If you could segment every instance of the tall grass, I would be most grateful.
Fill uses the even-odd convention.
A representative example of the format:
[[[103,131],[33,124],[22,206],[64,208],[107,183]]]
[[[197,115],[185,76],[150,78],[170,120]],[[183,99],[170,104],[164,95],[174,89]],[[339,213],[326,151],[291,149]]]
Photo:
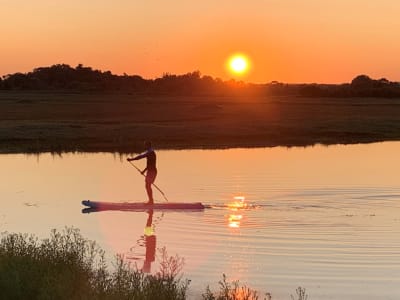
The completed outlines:
[[[116,256],[113,271],[108,269],[105,259],[104,252],[95,242],[85,239],[76,228],[67,228],[60,232],[52,230],[49,238],[40,240],[33,235],[9,233],[2,233],[0,241],[0,299],[64,300],[84,300],[88,299],[103,300],[182,300],[187,298],[187,293],[190,281],[182,279],[182,268],[184,264],[184,260],[178,256],[169,256],[165,248],[159,250],[160,269],[153,275],[145,274],[134,265],[129,264],[120,256]],[[203,300],[256,300],[261,299],[257,291],[253,290],[246,286],[241,286],[238,281],[229,282],[224,274],[222,279],[219,283],[219,290],[213,293],[208,286],[203,296]],[[307,300],[308,296],[300,286],[296,291],[299,300]],[[271,300],[271,296],[268,292],[262,299]]]
[[[206,292],[202,296],[203,300],[262,300],[260,299],[268,300],[272,300],[272,295],[269,293],[265,293],[263,297],[255,290],[252,289],[245,285],[240,285],[239,281],[235,281],[229,282],[225,274],[224,273],[221,281],[219,281],[219,290],[214,292],[211,291],[209,285],[206,289]],[[308,296],[306,293],[305,288],[299,287],[296,290],[297,299],[292,294],[291,297],[292,300],[308,300]]]
[[[204,300],[256,300],[260,299],[258,292],[246,286],[241,286],[238,281],[228,282],[225,274],[223,274],[223,280],[219,281],[219,285],[220,289],[216,292],[212,292],[208,286],[205,293],[202,296]],[[268,300],[272,300],[271,296],[268,292],[263,299]]]
[[[83,238],[77,229],[68,228],[61,232],[52,231],[50,238],[39,241],[35,236],[20,234],[3,234],[0,243],[0,299],[185,299],[189,281],[183,281],[179,275],[183,261],[176,257],[169,257],[165,249],[161,250],[161,264],[160,271],[154,275],[147,275],[125,262],[122,257],[116,257],[115,270],[109,272],[104,257],[104,252],[96,243]]]
[[[297,300],[308,300],[308,294],[307,296],[305,288],[299,287],[296,290]],[[291,294],[291,299],[294,300],[296,300],[296,298],[292,295]]]

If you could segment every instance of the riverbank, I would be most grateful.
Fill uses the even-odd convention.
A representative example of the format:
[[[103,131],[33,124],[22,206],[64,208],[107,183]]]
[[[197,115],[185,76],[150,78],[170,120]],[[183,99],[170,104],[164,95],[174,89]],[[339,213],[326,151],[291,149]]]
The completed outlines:
[[[400,140],[400,99],[368,98],[322,98],[255,96],[246,95],[213,97],[201,96],[186,97],[152,96],[144,96],[128,94],[89,94],[50,92],[1,91],[0,96],[0,153],[74,152],[112,152],[129,153],[141,151],[144,139],[153,141],[157,149],[173,149],[247,147],[297,146],[361,143],[395,140]]]

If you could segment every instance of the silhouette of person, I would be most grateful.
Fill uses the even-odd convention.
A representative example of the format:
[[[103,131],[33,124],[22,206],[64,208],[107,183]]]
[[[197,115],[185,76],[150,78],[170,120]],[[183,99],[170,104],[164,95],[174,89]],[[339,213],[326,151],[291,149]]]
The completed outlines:
[[[146,273],[150,273],[151,271],[151,264],[155,261],[156,243],[156,237],[152,226],[153,214],[153,209],[149,209],[148,212],[148,216],[144,233],[145,245],[146,249],[145,258],[143,266],[142,271]]]
[[[142,171],[140,172],[144,175],[146,172],[145,181],[145,186],[148,197],[148,204],[152,205],[153,203],[154,205],[153,193],[151,185],[153,184],[155,180],[157,175],[156,160],[156,154],[152,147],[151,142],[149,141],[145,141],[144,146],[146,150],[145,152],[139,155],[132,158],[127,158],[128,161],[137,160],[144,158],[148,159],[147,160],[146,168]]]

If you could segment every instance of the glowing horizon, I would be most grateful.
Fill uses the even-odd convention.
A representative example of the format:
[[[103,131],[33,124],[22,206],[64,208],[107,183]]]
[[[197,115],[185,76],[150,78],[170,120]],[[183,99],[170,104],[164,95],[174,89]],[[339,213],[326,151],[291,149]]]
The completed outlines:
[[[226,0],[183,3],[177,0],[172,0],[165,4],[149,2],[121,0],[118,5],[102,0],[96,2],[72,0],[64,3],[55,3],[49,0],[34,2],[4,0],[0,14],[3,24],[0,28],[0,48],[2,56],[0,75],[30,71],[37,67],[63,63],[73,66],[80,64],[102,70],[108,70],[116,74],[136,74],[146,78],[156,78],[165,73],[182,74],[198,70],[203,74],[227,80],[235,76],[226,72],[226,58],[237,49],[241,49],[252,61],[251,71],[244,79],[249,82],[260,83],[275,81],[291,83],[339,83],[348,82],[359,74],[366,74],[374,78],[386,78],[392,81],[400,81],[400,62],[397,58],[400,48],[400,41],[395,38],[400,24],[400,2],[393,0],[360,0],[348,1],[340,0],[330,3],[314,0],[303,2],[289,0],[260,2],[255,0],[235,3]]]

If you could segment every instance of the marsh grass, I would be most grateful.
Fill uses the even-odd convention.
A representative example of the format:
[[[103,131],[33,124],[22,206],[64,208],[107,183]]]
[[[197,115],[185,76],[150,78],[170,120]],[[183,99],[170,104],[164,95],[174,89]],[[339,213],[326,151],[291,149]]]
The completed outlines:
[[[211,291],[209,285],[206,289],[206,292],[202,296],[204,300],[256,300],[261,299],[257,291],[250,288],[245,285],[240,285],[239,281],[235,281],[229,282],[225,274],[224,273],[221,281],[219,281],[219,291],[213,292]],[[268,300],[272,299],[271,295],[268,292],[263,299]]]
[[[291,294],[291,299],[294,300],[308,300],[308,294],[306,294],[306,292],[305,288],[299,287],[296,290],[296,294],[297,298],[296,298],[292,295]]]
[[[176,257],[169,257],[165,249],[160,250],[161,256],[160,271],[153,275],[144,274],[135,267],[124,261],[123,257],[116,256],[115,269],[111,271],[107,268],[103,252],[96,243],[83,238],[78,229],[68,228],[61,232],[53,230],[49,239],[40,240],[32,235],[3,233],[0,243],[0,283],[1,299],[185,299],[189,281],[183,281],[179,275],[182,268],[183,261]]]
[[[88,299],[109,300],[139,300],[143,299],[156,300],[181,300],[186,299],[190,281],[182,278],[182,269],[184,265],[184,259],[177,256],[169,256],[165,247],[158,250],[159,270],[153,275],[143,273],[138,267],[127,262],[123,256],[116,256],[112,271],[107,267],[104,251],[94,242],[84,238],[76,228],[67,228],[62,231],[52,230],[49,238],[40,240],[33,235],[9,233],[2,233],[0,241],[0,299],[25,299],[40,300],[55,299],[84,300]],[[225,274],[219,284],[219,291],[212,292],[208,286],[202,296],[203,300],[272,300],[271,294],[267,293],[261,297],[258,292],[236,281],[229,282]],[[291,295],[292,300],[307,300],[308,296],[304,288],[298,287],[296,291],[297,298]]]
[[[255,290],[252,289],[245,285],[240,285],[239,281],[235,281],[229,282],[225,274],[224,273],[221,281],[219,281],[219,290],[214,292],[207,285],[206,292],[202,294],[203,300],[262,300],[272,300],[272,295],[269,293],[265,293],[263,297]],[[291,297],[292,300],[308,300],[308,294],[306,294],[305,288],[299,287],[296,290],[296,299],[292,294]]]

